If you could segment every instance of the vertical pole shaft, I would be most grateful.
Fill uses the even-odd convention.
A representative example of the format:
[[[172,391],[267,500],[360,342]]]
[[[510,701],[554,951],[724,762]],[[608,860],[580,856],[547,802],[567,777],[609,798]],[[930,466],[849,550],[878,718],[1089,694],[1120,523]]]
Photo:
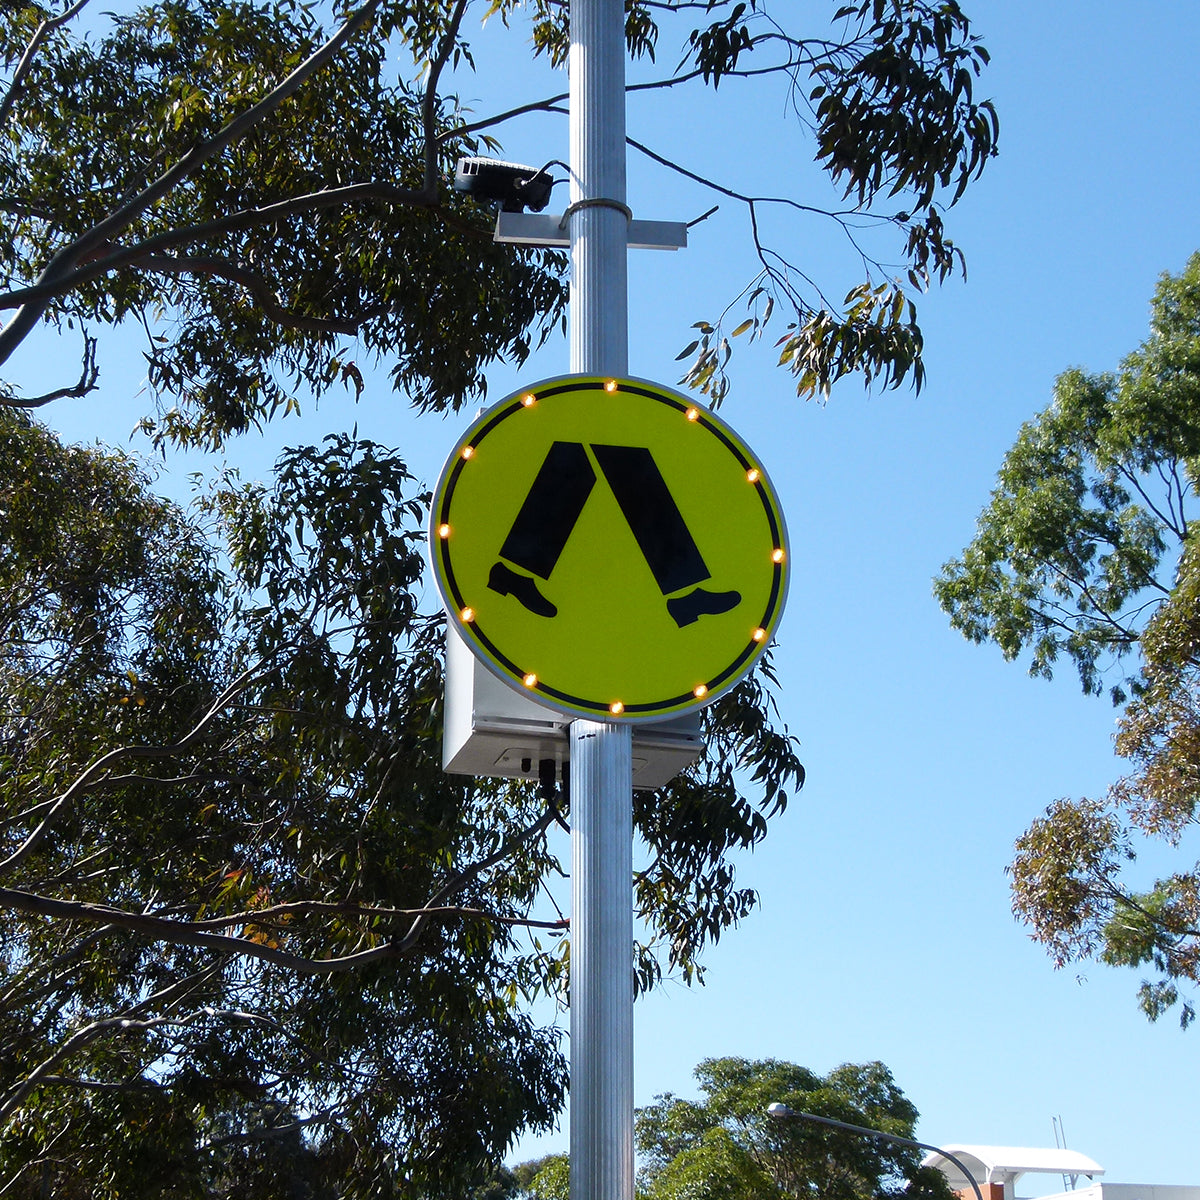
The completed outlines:
[[[570,994],[571,1061],[570,1189],[572,1200],[633,1200],[633,1047],[632,1024],[633,984],[631,879],[632,859],[632,777],[630,728],[578,719],[571,724],[571,807],[573,850],[573,901]]]
[[[609,200],[624,206],[626,198],[625,142],[624,0],[571,0],[569,60],[571,203]],[[598,204],[577,209],[571,214],[570,370],[577,373],[625,375],[628,367],[627,268],[627,216],[618,208]]]
[[[572,1200],[633,1200],[632,747],[629,726],[575,719],[570,732],[573,903],[570,1010],[571,1068],[570,1188]],[[571,201],[609,201],[625,204],[624,0],[571,0],[569,57]],[[571,216],[570,369],[576,373],[621,376],[628,372],[627,285],[627,216],[619,209],[599,202],[574,209]]]

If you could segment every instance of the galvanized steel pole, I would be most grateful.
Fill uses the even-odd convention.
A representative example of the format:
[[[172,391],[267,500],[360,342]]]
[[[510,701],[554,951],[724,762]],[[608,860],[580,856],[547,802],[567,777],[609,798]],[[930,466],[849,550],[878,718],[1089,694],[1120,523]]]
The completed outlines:
[[[571,0],[571,41],[569,61],[571,198],[570,223],[572,280],[570,298],[570,360],[572,372],[624,375],[628,368],[627,271],[628,212],[626,204],[625,139],[624,0]]]
[[[570,1187],[572,1200],[633,1200],[632,744],[630,726],[577,719],[571,723],[570,744],[573,893],[570,1000],[571,1069]],[[628,372],[627,284],[627,221],[625,178],[625,57],[623,0],[571,0],[569,61],[571,200],[568,216],[571,243],[570,370],[577,373],[622,376]]]

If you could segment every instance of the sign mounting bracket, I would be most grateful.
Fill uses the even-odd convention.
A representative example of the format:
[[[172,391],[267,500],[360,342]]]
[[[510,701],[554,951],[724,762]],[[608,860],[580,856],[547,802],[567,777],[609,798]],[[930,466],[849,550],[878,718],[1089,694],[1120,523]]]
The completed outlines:
[[[564,223],[565,215],[499,211],[493,240],[498,243],[547,247],[568,248],[570,244],[570,232]],[[635,249],[678,250],[687,247],[687,224],[683,222],[655,221],[632,219],[628,222],[628,248]]]

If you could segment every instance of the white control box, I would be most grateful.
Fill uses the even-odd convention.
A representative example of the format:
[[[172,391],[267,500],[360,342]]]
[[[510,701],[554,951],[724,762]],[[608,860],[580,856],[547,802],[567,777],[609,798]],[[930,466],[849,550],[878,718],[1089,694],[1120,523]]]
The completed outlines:
[[[572,717],[539,704],[491,674],[476,658],[451,623],[447,626],[447,637],[443,769],[448,773],[537,780],[540,760],[554,759],[556,777],[561,779],[561,767],[569,758],[569,728]],[[661,722],[632,725],[633,782],[635,789],[659,788],[697,759],[703,747],[699,711]]]

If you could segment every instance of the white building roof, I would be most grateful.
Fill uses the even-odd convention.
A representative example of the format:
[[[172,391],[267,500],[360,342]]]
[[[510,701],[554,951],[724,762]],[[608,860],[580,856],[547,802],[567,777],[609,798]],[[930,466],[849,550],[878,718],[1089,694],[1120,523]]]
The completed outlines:
[[[964,1145],[949,1144],[944,1149],[961,1161],[978,1183],[991,1182],[1001,1183],[1014,1181],[1025,1173],[1045,1173],[1096,1177],[1104,1174],[1104,1169],[1092,1159],[1077,1151],[1067,1149]],[[953,1188],[969,1186],[969,1182],[944,1153],[932,1152],[925,1157],[922,1165],[939,1168],[946,1176]]]

